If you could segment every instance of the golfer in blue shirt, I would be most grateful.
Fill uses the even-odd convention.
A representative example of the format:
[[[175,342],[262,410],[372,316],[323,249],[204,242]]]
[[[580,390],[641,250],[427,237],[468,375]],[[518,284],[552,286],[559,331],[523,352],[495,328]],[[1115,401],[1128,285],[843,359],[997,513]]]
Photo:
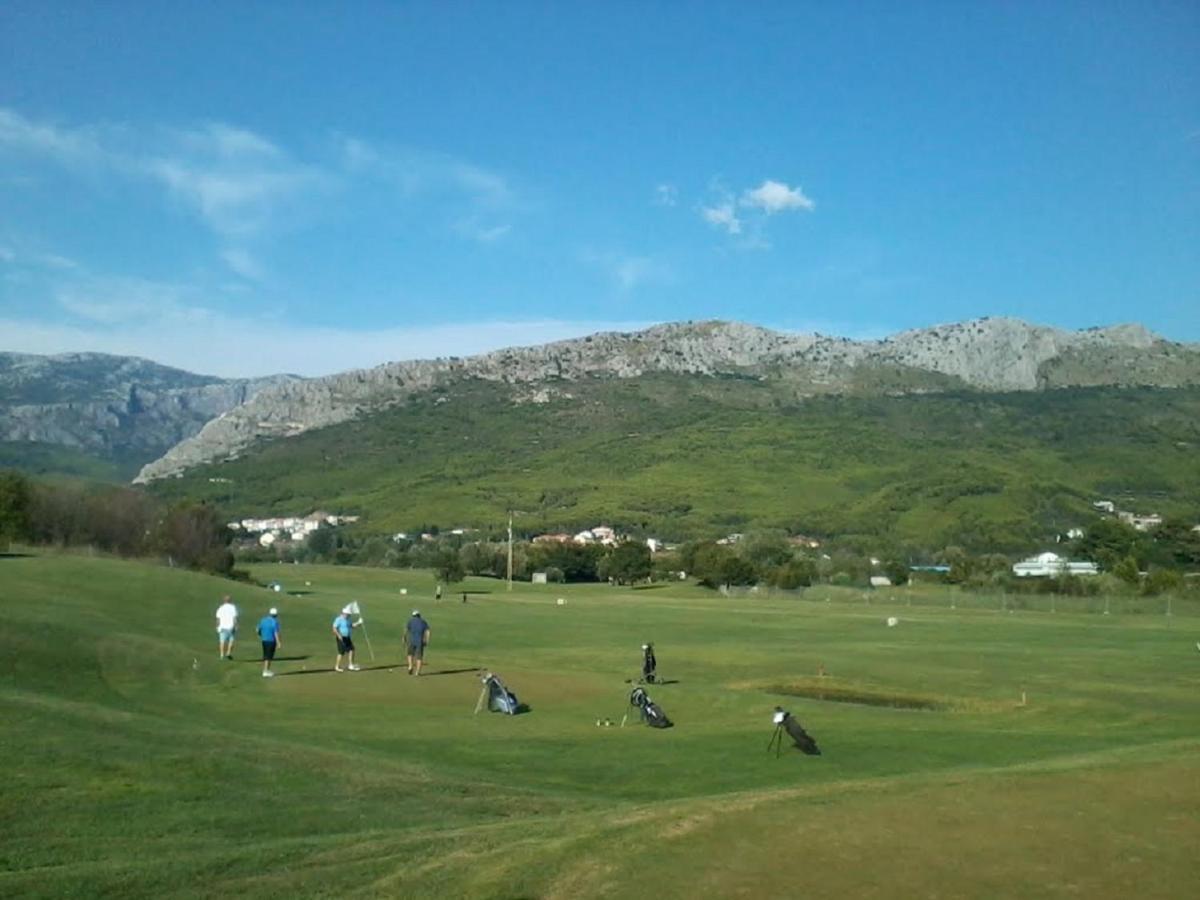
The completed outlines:
[[[413,609],[411,617],[406,624],[407,648],[407,665],[409,674],[419,676],[423,661],[423,654],[431,632],[430,626],[421,616],[419,610]]]
[[[255,627],[262,643],[263,665],[262,677],[267,678],[274,676],[271,666],[276,650],[282,647],[281,631],[277,608],[271,608],[268,614]]]
[[[337,656],[334,668],[336,672],[344,671],[342,665],[343,657],[346,657],[349,671],[359,671],[360,667],[354,663],[354,647],[352,639],[352,629],[362,624],[361,618],[356,622],[351,619],[351,607],[347,606],[342,611],[333,621],[332,628],[337,644]]]

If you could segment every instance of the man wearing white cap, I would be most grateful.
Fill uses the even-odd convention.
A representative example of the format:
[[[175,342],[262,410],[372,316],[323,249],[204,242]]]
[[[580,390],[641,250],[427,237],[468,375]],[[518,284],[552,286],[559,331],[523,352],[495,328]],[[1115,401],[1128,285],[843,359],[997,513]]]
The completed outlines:
[[[267,678],[274,676],[271,666],[276,650],[282,646],[281,629],[278,620],[278,610],[272,606],[269,612],[259,623],[256,628],[262,644],[263,658],[263,666],[262,677]]]
[[[430,626],[421,616],[419,610],[413,609],[411,617],[406,624],[407,642],[407,660],[408,674],[419,676],[423,661],[423,656],[431,631]]]
[[[349,671],[359,671],[360,667],[354,663],[354,647],[352,639],[352,629],[362,624],[361,618],[356,622],[351,619],[353,609],[347,605],[333,621],[332,629],[337,643],[337,656],[334,667],[336,672],[344,671],[342,665],[343,657],[347,659]]]

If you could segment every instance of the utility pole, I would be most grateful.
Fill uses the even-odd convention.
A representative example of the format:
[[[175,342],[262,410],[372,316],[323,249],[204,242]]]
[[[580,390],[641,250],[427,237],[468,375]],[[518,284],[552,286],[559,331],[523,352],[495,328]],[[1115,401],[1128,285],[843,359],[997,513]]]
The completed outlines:
[[[508,520],[508,536],[507,559],[507,590],[511,592],[512,588],[513,568],[513,519],[512,512],[510,509]]]

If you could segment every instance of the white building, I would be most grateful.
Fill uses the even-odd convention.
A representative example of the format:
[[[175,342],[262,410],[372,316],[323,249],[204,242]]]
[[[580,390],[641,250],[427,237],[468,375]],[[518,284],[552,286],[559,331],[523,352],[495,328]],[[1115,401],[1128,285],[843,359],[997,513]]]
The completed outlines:
[[[1117,515],[1121,521],[1131,526],[1135,529],[1143,532],[1151,530],[1161,526],[1162,522],[1162,518],[1159,514],[1139,515],[1135,513],[1120,511]]]
[[[1077,575],[1095,575],[1099,574],[1098,566],[1093,562],[1079,561],[1069,561],[1052,552],[1045,552],[1026,559],[1013,565],[1012,570],[1017,577],[1037,577],[1056,576],[1064,574]]]

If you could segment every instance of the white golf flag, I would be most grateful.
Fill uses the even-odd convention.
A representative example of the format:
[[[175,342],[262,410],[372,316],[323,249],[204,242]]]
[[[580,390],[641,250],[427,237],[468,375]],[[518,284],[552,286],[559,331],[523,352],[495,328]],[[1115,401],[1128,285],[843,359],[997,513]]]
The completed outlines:
[[[357,601],[352,601],[345,607],[345,611],[353,615],[362,615],[361,610]]]

